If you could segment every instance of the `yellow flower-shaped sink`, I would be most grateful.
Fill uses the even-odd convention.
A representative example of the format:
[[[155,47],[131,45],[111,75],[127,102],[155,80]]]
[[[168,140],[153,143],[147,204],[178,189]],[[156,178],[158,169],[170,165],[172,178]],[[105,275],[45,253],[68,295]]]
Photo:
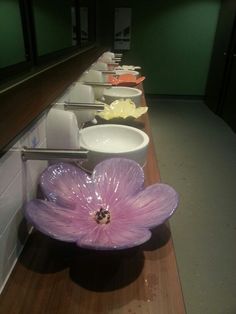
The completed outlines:
[[[103,119],[105,120],[109,120],[117,118],[121,118],[125,119],[130,117],[135,119],[139,118],[142,114],[146,113],[148,109],[148,107],[139,107],[137,108],[134,102],[130,99],[120,99],[114,101],[109,105],[104,105],[104,110],[98,113],[97,115]]]

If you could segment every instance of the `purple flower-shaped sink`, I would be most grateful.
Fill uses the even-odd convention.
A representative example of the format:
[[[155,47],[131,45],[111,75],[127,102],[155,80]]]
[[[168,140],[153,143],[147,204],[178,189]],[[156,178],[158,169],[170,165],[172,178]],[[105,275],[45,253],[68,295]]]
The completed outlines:
[[[152,236],[149,229],[161,224],[172,215],[178,204],[178,195],[173,188],[165,184],[156,183],[144,189],[144,174],[142,168],[134,161],[122,158],[107,159],[96,166],[91,176],[72,164],[61,163],[50,166],[41,174],[40,184],[46,199],[44,200],[36,199],[29,202],[25,211],[26,218],[36,229],[49,236],[63,241],[74,242],[81,247],[99,250],[106,250],[123,249],[137,246],[145,242]]]

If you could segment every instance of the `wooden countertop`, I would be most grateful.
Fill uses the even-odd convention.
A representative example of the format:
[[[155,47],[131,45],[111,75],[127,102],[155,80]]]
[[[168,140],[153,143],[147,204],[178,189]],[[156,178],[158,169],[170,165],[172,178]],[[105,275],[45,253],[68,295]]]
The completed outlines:
[[[18,261],[0,298],[0,313],[10,314],[116,314],[184,314],[185,310],[172,239],[168,223],[155,228],[151,239],[140,247],[121,252],[110,253],[94,252],[78,248],[74,245],[51,239],[36,231],[32,233]],[[147,165],[145,166],[146,184],[151,184],[161,180],[155,156],[148,116],[146,113],[142,118],[146,131],[149,135],[151,140],[149,147]],[[145,106],[145,100],[143,96],[143,103]]]

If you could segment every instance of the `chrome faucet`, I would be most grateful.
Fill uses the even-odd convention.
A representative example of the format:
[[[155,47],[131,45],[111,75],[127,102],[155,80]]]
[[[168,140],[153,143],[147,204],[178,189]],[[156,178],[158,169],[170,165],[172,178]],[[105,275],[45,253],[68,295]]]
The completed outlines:
[[[120,62],[121,61],[121,57],[114,57],[112,60],[115,62]]]
[[[67,110],[77,110],[79,109],[84,110],[84,109],[100,111],[104,110],[104,104],[93,103],[79,102],[74,102],[66,101],[63,103],[55,103],[58,104],[63,104],[66,111]]]
[[[23,161],[32,160],[56,160],[60,159],[74,161],[80,159],[87,159],[88,155],[88,151],[80,149],[76,150],[68,149],[55,149],[37,148],[33,148],[23,147],[21,151],[21,156]]]
[[[110,70],[96,70],[102,73],[103,74],[116,74],[116,71]]]
[[[52,104],[55,105],[64,106],[64,109],[67,110],[93,110],[100,111],[104,110],[104,105],[106,104],[101,103],[83,102],[75,102],[66,101],[62,102],[56,102]]]
[[[124,55],[121,53],[115,53],[115,58],[118,57],[116,58],[120,58]]]
[[[99,103],[93,102],[95,103],[89,102],[75,102],[65,101],[63,102],[55,102],[54,105],[60,106],[66,111],[72,111],[75,113],[77,120],[79,129],[83,128],[86,122],[91,121],[93,124],[97,124],[97,120],[95,119],[96,113],[97,112],[104,110],[105,103]],[[76,112],[79,111],[79,113]]]
[[[104,87],[108,88],[112,87],[112,84],[111,83],[99,82],[95,82],[86,81],[82,82],[84,85],[88,85],[96,87]]]

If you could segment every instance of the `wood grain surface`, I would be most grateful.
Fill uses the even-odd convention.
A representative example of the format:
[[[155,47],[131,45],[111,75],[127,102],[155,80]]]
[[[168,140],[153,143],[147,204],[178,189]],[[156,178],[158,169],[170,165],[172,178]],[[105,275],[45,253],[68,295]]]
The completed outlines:
[[[36,231],[32,233],[20,258],[0,298],[0,313],[9,314],[125,314],[184,314],[185,310],[172,239],[168,223],[153,229],[152,238],[140,247],[118,252],[97,252],[81,249],[74,245],[54,240]],[[146,182],[147,186],[160,180],[160,176],[156,160],[148,117],[146,113],[142,118],[144,129],[150,137],[150,142],[147,161],[145,168]],[[143,106],[146,101],[143,97]]]

